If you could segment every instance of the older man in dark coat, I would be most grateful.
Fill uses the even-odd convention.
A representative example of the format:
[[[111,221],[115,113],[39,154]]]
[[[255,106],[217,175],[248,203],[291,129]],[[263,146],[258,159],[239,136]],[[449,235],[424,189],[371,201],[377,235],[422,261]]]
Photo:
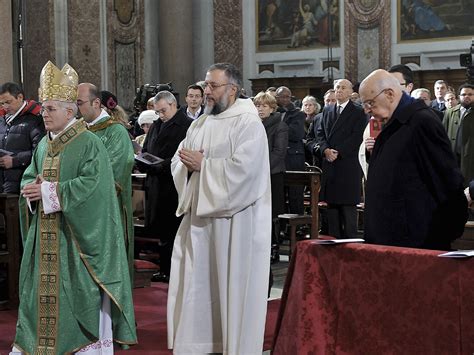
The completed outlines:
[[[384,70],[375,70],[360,85],[360,93],[365,111],[383,122],[383,128],[374,143],[366,140],[366,147],[370,154],[365,206],[365,240],[377,244],[435,249],[450,249],[450,242],[462,234],[467,216],[467,201],[463,191],[463,178],[455,160],[447,134],[433,110],[427,107],[423,101],[414,99],[403,93],[397,80]]]
[[[336,237],[353,238],[357,236],[357,214],[356,205],[360,202],[362,173],[358,160],[358,152],[364,129],[367,123],[367,117],[361,107],[354,104],[350,99],[352,92],[352,83],[345,79],[335,81],[334,87],[336,94],[336,105],[331,105],[324,108],[320,126],[317,132],[317,138],[322,156],[322,168],[323,172],[321,184],[320,200],[328,202],[327,217],[329,234]]]
[[[192,120],[182,111],[177,109],[177,103],[173,94],[168,91],[161,91],[155,96],[154,107],[160,118],[153,123],[148,133],[143,146],[142,152],[147,152],[165,160],[157,165],[145,166],[140,163],[139,168],[147,173],[145,192],[145,226],[148,232],[159,236],[161,242],[160,253],[160,273],[154,276],[154,281],[168,281],[173,243],[181,219],[175,216],[178,203],[178,197],[171,173],[171,159],[175,153],[180,143],[185,137]]]

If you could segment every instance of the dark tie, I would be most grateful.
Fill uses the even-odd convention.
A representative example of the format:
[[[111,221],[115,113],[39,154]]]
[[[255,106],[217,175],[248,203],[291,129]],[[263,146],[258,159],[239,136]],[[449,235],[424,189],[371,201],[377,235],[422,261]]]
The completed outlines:
[[[337,117],[338,119],[342,111],[342,107],[343,106],[339,105],[337,107]]]

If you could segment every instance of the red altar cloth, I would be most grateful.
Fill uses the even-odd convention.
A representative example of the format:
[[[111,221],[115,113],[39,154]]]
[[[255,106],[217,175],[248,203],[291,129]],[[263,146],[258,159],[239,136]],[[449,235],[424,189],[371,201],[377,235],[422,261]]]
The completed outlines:
[[[330,245],[318,245],[313,241],[298,242],[295,254],[291,260],[282,297],[273,346],[273,355],[309,354],[474,354],[474,259],[453,259],[437,257],[439,251],[360,244]]]

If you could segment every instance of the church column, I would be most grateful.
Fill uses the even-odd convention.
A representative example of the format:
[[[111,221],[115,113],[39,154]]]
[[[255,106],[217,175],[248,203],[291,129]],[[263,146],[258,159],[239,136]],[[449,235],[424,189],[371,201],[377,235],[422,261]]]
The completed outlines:
[[[145,8],[144,15],[145,21],[144,25],[145,31],[144,36],[145,42],[146,54],[144,57],[144,64],[143,83],[155,84],[160,82],[159,67],[159,53],[160,55],[158,37],[159,30],[158,15],[158,10],[159,2],[155,0],[144,0],[144,7]]]
[[[12,30],[12,18],[11,20],[12,13],[11,4],[11,0],[0,0],[0,33],[2,33],[2,36],[0,36],[0,48],[3,48],[0,51],[0,84],[9,81],[13,81],[13,56],[16,51],[13,47]]]
[[[160,82],[164,83],[168,82],[172,82],[174,90],[180,93],[180,104],[183,104],[187,86],[193,83],[193,67],[192,18],[192,0],[184,0],[180,1],[170,0],[159,0],[159,16],[158,14],[159,31],[158,35],[159,39],[160,55],[159,61],[160,75]]]

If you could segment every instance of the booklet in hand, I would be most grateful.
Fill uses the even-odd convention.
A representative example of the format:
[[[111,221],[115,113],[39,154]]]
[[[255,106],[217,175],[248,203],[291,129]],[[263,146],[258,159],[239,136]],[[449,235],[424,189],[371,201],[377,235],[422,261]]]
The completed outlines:
[[[459,251],[454,251],[448,252],[441,254],[437,255],[440,257],[460,258],[466,258],[474,256],[474,250],[457,250]]]
[[[14,153],[10,151],[2,149],[0,149],[0,157],[2,157],[6,155],[13,155]]]
[[[328,245],[332,245],[348,243],[361,243],[365,242],[365,240],[360,238],[348,238],[346,239],[319,239],[314,242],[317,244]]]
[[[155,165],[160,163],[164,161],[164,159],[158,157],[152,154],[145,152],[146,153],[141,153],[135,156],[135,160],[137,160],[148,165]]]

